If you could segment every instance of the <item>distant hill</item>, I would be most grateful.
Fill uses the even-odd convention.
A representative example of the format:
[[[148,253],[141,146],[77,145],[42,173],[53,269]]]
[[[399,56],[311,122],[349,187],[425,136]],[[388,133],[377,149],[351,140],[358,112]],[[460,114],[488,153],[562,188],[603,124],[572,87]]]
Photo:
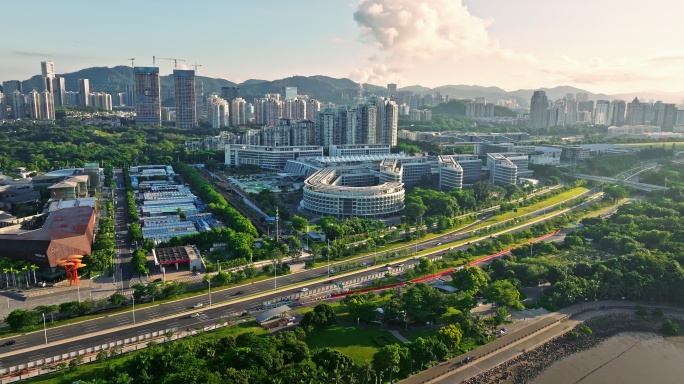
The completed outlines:
[[[318,75],[314,76],[295,76],[271,81],[258,79],[250,79],[238,84],[225,79],[197,76],[202,81],[205,94],[220,93],[220,87],[235,86],[240,87],[240,96],[249,101],[256,97],[260,97],[267,93],[282,93],[284,87],[298,87],[298,93],[323,101],[343,104],[352,102],[359,89],[359,84],[349,79]],[[133,69],[129,66],[95,67],[59,75],[65,77],[66,89],[70,91],[78,91],[77,79],[86,78],[90,80],[91,90],[111,93],[124,92],[127,85],[133,84]],[[453,99],[472,99],[478,97],[485,97],[489,100],[508,99],[515,98],[520,103],[529,101],[535,89],[521,89],[509,92],[497,87],[486,87],[474,85],[445,85],[433,88],[416,85],[399,88],[398,90],[422,94],[438,92]],[[562,99],[568,93],[582,93],[587,92],[591,100],[604,99],[608,100],[621,99],[630,101],[636,96],[643,100],[659,100],[672,103],[680,103],[684,98],[684,92],[645,91],[615,95],[595,94],[582,89],[569,86],[559,86],[551,88],[540,88],[546,92],[550,100]],[[43,89],[40,74],[22,82],[26,91]],[[386,95],[386,87],[363,83],[365,97],[373,94]],[[161,85],[173,90],[173,76],[169,74],[161,77]],[[169,105],[167,100],[164,104]]]

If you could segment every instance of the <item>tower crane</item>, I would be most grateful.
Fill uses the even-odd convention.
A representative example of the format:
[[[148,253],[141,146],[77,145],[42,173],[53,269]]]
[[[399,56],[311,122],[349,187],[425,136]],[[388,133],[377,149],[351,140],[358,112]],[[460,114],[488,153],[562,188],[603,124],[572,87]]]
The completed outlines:
[[[202,66],[202,64],[198,64],[195,62],[196,63],[189,65],[193,67],[194,67],[195,73],[196,76],[197,74],[197,68]]]
[[[184,59],[172,58],[164,58],[160,57],[155,59],[169,60],[174,62],[174,69],[177,69],[177,64],[179,61],[184,62],[186,61]],[[153,64],[154,62],[155,58],[153,55]]]
[[[135,58],[130,58],[127,60],[130,60],[132,65],[130,66],[134,67],[134,62]]]

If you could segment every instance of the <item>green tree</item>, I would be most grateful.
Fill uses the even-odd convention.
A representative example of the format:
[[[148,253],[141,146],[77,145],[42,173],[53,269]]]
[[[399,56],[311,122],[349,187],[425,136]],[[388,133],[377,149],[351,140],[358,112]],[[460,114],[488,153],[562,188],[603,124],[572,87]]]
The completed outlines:
[[[437,333],[437,339],[444,343],[448,348],[452,350],[458,347],[461,341],[463,334],[459,325],[454,324],[450,324],[439,329]]]
[[[25,328],[29,328],[39,324],[42,322],[42,314],[36,311],[28,310],[18,309],[11,312],[4,320],[5,323],[9,325],[12,330],[19,330]]]
[[[524,307],[520,301],[520,293],[514,285],[509,280],[500,280],[492,283],[485,289],[484,294],[488,300],[506,308],[524,309]]]
[[[291,219],[292,227],[297,231],[302,233],[306,231],[308,224],[308,220],[305,218],[297,215],[293,215]]]
[[[119,293],[114,293],[109,297],[109,301],[112,306],[115,307],[119,307],[125,304],[127,300],[125,296]]]
[[[467,266],[455,271],[452,275],[452,279],[453,285],[465,294],[473,295],[481,291],[487,287],[489,278],[478,266]]]
[[[372,365],[377,372],[386,372],[390,374],[399,372],[402,358],[408,354],[408,349],[397,344],[390,344],[382,347],[372,356]]]

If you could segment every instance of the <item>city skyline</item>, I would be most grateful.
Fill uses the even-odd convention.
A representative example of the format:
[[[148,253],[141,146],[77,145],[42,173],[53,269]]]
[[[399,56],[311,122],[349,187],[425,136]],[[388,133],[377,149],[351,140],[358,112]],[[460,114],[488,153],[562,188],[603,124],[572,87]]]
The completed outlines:
[[[577,0],[571,8],[565,4],[540,0],[530,0],[523,3],[502,3],[491,0],[437,0],[422,4],[408,0],[317,1],[307,0],[293,4],[271,1],[255,4],[205,1],[193,4],[195,18],[178,27],[172,22],[188,14],[187,4],[174,1],[165,2],[164,6],[123,0],[103,13],[100,5],[78,0],[55,7],[43,7],[49,12],[33,12],[36,3],[15,2],[7,5],[7,14],[31,15],[30,29],[22,18],[5,18],[6,30],[22,30],[21,39],[5,39],[0,45],[0,73],[3,80],[25,79],[41,74],[39,61],[54,61],[56,74],[97,66],[131,65],[129,58],[136,57],[135,66],[151,66],[153,56],[185,59],[178,63],[178,69],[190,69],[193,63],[202,64],[197,75],[227,79],[236,82],[252,79],[272,80],[297,75],[324,75],[380,85],[393,82],[401,87],[418,84],[429,87],[451,84],[470,84],[500,87],[508,91],[570,85],[597,93],[615,93],[649,91],[683,92],[684,84],[679,68],[684,61],[684,52],[671,28],[684,8],[684,4],[665,0],[655,0],[646,8],[631,0],[621,3],[619,12],[612,3]],[[157,60],[161,74],[170,74],[174,68],[173,61]],[[108,25],[145,25],[140,28],[102,28],[102,19],[109,20]],[[55,29],[54,20],[61,20],[59,34],[47,33]]]

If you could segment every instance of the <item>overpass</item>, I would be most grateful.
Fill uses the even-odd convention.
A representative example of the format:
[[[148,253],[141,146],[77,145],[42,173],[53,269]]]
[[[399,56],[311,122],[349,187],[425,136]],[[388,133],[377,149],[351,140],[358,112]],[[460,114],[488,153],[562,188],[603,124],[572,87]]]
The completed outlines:
[[[581,174],[569,174],[565,175],[576,179],[581,179],[611,184],[618,184],[628,186],[634,188],[638,190],[649,192],[656,191],[661,191],[667,189],[667,188],[663,186],[643,183],[619,179],[608,177],[589,175]]]

